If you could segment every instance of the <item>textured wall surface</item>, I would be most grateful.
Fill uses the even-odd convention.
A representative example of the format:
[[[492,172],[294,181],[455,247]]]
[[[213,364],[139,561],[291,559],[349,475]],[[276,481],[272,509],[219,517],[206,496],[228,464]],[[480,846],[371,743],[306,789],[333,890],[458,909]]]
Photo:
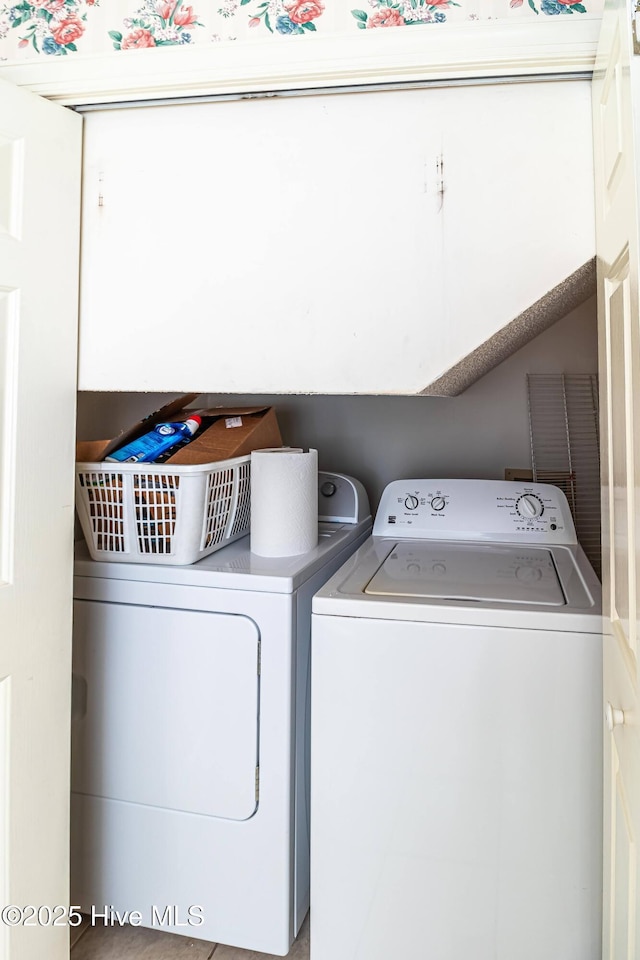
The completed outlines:
[[[124,51],[134,49],[223,41],[249,41],[260,37],[285,38],[319,35],[344,35],[362,30],[409,26],[442,29],[451,24],[477,20],[520,21],[600,15],[603,5],[603,0],[446,0],[187,0],[19,0],[15,4],[0,1],[0,59],[11,61],[36,58]]]

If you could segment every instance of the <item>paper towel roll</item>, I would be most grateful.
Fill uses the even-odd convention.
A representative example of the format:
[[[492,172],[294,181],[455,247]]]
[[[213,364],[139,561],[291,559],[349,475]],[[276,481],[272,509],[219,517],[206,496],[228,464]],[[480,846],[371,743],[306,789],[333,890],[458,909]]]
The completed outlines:
[[[264,557],[282,557],[304,554],[317,546],[318,536],[317,451],[311,449],[305,454],[301,448],[275,448],[255,451],[251,455],[251,552]]]

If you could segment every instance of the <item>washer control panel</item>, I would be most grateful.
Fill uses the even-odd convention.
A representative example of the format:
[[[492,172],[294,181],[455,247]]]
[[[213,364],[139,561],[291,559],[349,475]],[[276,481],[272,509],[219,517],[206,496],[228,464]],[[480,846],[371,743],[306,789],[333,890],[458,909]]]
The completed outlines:
[[[545,483],[484,480],[423,480],[397,480],[388,485],[383,493],[374,524],[373,535],[398,538],[572,544],[577,542],[572,516],[565,495],[559,488]]]

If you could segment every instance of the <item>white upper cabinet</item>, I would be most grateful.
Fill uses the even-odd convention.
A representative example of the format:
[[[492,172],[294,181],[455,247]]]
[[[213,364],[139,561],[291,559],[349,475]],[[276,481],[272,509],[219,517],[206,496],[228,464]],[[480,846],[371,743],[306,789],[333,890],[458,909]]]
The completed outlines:
[[[79,381],[80,389],[261,393],[412,394],[420,392],[594,255],[590,96],[586,80],[277,98],[112,110],[86,116]]]
[[[590,82],[571,81],[440,91],[444,114],[445,193],[443,211],[445,308],[436,362],[435,354],[432,379],[464,357],[558,285],[595,255],[595,215]]]

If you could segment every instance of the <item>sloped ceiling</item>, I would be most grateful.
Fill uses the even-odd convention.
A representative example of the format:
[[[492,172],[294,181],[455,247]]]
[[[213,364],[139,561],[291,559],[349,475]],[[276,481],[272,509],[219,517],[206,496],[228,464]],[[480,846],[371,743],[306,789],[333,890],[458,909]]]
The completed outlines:
[[[596,262],[594,257],[584,264],[461,360],[421,392],[424,396],[457,396],[494,368],[596,293]]]

